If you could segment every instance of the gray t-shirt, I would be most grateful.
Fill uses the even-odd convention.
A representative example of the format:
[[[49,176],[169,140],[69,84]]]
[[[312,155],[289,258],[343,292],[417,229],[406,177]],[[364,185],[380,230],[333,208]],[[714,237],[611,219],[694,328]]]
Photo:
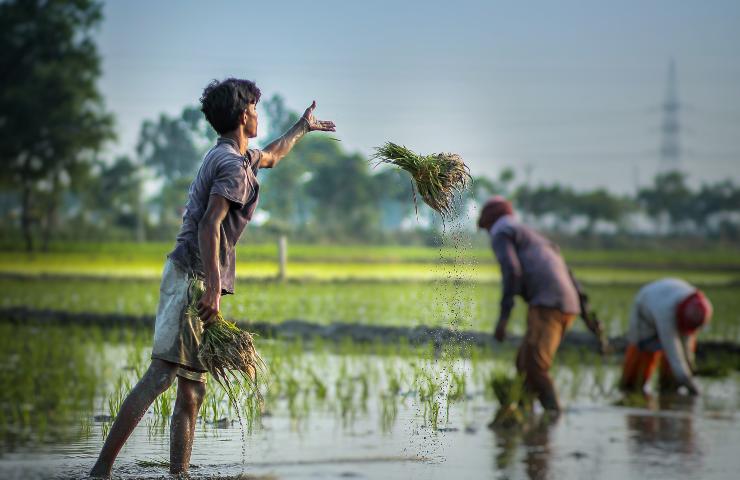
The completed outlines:
[[[580,314],[579,294],[573,279],[556,245],[532,229],[520,223],[512,215],[505,215],[495,222],[490,231],[492,247],[501,267],[503,290],[501,301],[501,315],[508,319],[516,295],[522,296],[529,305],[554,308],[564,313]]]
[[[691,376],[691,366],[694,360],[692,350],[689,346],[691,335],[684,335],[678,330],[676,321],[678,305],[689,296],[696,292],[696,288],[683,280],[672,278],[665,278],[650,283],[641,288],[636,297],[632,307],[627,338],[630,343],[636,344],[640,350],[653,351],[659,349],[663,351],[671,368],[672,373],[679,382],[686,382]]]
[[[222,294],[234,293],[235,273],[235,247],[244,229],[251,219],[258,202],[259,192],[259,185],[256,177],[259,169],[261,151],[251,148],[244,157],[239,153],[236,141],[225,138],[219,138],[216,145],[207,152],[196,176],[190,187],[182,226],[176,240],[176,246],[168,256],[179,266],[191,273],[203,277],[204,273],[199,251],[198,224],[206,211],[210,195],[219,195],[230,201],[231,206],[220,227],[220,238],[219,253]]]

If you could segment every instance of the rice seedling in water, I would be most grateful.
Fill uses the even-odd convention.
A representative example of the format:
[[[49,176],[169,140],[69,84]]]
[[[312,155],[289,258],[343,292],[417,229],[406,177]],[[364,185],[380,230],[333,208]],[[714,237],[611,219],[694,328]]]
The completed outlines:
[[[422,416],[425,422],[431,425],[432,429],[436,431],[438,424],[440,406],[438,399],[441,390],[440,385],[436,380],[433,375],[423,370],[417,371],[416,384],[419,396],[419,400],[423,403],[423,411]]]
[[[205,422],[216,423],[219,418],[219,410],[218,401],[215,396],[215,395],[211,394],[207,395],[203,403],[201,417]]]
[[[346,428],[354,422],[355,413],[354,404],[356,382],[349,376],[348,371],[347,362],[343,361],[340,367],[338,376],[335,382],[335,393],[337,401],[338,412],[342,420],[343,427]]]
[[[377,147],[373,157],[377,164],[385,163],[394,165],[406,171],[412,176],[415,187],[414,194],[415,203],[417,190],[426,204],[439,213],[444,218],[453,216],[454,195],[464,190],[471,178],[468,168],[459,155],[450,153],[441,153],[429,155],[420,155],[403,146],[388,142],[381,147]]]
[[[581,391],[582,386],[584,382],[584,372],[581,366],[581,362],[576,362],[568,366],[572,374],[570,389],[570,395],[571,399],[578,397]]]
[[[172,414],[172,408],[174,400],[173,398],[174,394],[174,388],[170,388],[156,398],[153,407],[153,411],[156,421],[165,421],[169,419]]]
[[[310,370],[310,376],[313,387],[315,398],[318,400],[325,401],[327,394],[327,386],[315,372],[316,371]]]
[[[451,384],[447,396],[449,400],[454,402],[461,400],[465,397],[466,391],[466,377],[464,372],[457,372],[453,371],[451,377]]]
[[[262,412],[263,402],[264,401],[255,394],[247,396],[243,404],[247,426],[247,431],[251,433],[253,431],[256,424],[261,425],[260,421]]]
[[[301,419],[301,412],[300,405],[298,401],[298,397],[301,390],[299,381],[293,376],[287,378],[285,385],[285,393],[287,398],[290,415],[290,418],[295,421]]]
[[[500,405],[500,407],[489,427],[510,427],[524,424],[524,413],[520,405],[528,403],[528,400],[525,395],[523,377],[519,375],[512,377],[503,372],[493,372],[490,378],[490,384],[494,394]]]
[[[446,421],[449,421],[449,412],[451,404],[459,401],[465,398],[466,392],[466,377],[464,372],[459,372],[452,371],[450,387],[448,388],[446,402]]]
[[[380,422],[381,430],[385,433],[390,432],[392,427],[395,422],[397,416],[398,410],[396,395],[391,392],[387,392],[380,395]]]
[[[360,406],[363,412],[367,412],[367,405],[369,394],[369,383],[367,370],[363,370],[363,371],[357,378],[360,384]]]
[[[101,436],[103,439],[107,438],[107,436],[110,430],[111,424],[111,423],[106,422],[101,425]]]
[[[113,419],[117,416],[121,406],[128,393],[131,389],[130,384],[124,376],[120,376],[117,381],[115,391],[109,396],[107,400],[109,416]]]
[[[394,395],[398,395],[401,390],[401,385],[402,379],[400,370],[396,369],[388,368],[386,371],[387,385],[387,389],[390,394]]]
[[[146,423],[147,427],[147,439],[151,442],[158,438],[162,438],[167,430],[167,422],[163,421],[155,416],[154,418],[148,419]]]

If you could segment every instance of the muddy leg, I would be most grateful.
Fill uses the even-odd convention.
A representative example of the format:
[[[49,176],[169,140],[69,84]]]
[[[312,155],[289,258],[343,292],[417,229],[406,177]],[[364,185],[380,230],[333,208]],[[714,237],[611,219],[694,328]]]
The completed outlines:
[[[109,477],[113,463],[121,449],[132,432],[155,399],[169,387],[174,379],[178,366],[172,363],[156,359],[153,359],[147,371],[125,399],[113,424],[96,463],[90,473],[90,477]]]
[[[170,427],[170,473],[176,474],[187,472],[189,467],[197,416],[206,392],[206,387],[204,383],[186,379],[182,377],[178,377],[177,397]]]

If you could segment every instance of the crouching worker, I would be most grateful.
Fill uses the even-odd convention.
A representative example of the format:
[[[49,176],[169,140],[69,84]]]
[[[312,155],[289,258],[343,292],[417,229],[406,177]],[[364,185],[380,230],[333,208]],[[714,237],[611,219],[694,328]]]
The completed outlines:
[[[502,290],[499,319],[494,334],[498,341],[504,341],[506,328],[516,295],[520,295],[528,303],[527,326],[525,335],[517,355],[516,363],[517,369],[523,376],[527,390],[536,395],[545,409],[549,411],[559,411],[560,407],[556,391],[548,372],[563,336],[578,314],[582,316],[590,330],[604,340],[600,323],[588,313],[587,299],[569,270],[556,245],[532,229],[518,222],[514,216],[512,205],[502,197],[494,196],[484,204],[477,227],[487,230],[490,234],[493,250],[501,268]]]
[[[682,386],[686,387],[691,395],[697,395],[699,390],[692,376],[697,331],[709,321],[712,315],[712,305],[703,293],[688,283],[680,279],[666,278],[649,283],[639,291],[633,303],[627,337],[629,343],[625,356],[620,387],[625,390],[643,390],[659,362],[660,366],[659,386],[662,391],[675,390]]]

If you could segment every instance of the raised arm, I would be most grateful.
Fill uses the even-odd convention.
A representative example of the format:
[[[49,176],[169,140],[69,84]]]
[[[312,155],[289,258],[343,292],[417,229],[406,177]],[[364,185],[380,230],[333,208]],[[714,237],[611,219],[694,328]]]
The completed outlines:
[[[273,168],[283,158],[287,155],[302,136],[311,131],[336,131],[335,124],[331,121],[325,121],[317,120],[313,115],[313,111],[316,107],[316,103],[314,100],[296,124],[280,137],[272,142],[264,148],[260,162],[260,168]]]
[[[221,291],[219,259],[220,231],[221,224],[230,207],[230,202],[224,196],[214,194],[210,196],[206,211],[198,225],[198,231],[199,251],[205,275],[205,292],[197,306],[199,315],[203,322],[208,323],[215,320],[220,310],[220,303]]]

